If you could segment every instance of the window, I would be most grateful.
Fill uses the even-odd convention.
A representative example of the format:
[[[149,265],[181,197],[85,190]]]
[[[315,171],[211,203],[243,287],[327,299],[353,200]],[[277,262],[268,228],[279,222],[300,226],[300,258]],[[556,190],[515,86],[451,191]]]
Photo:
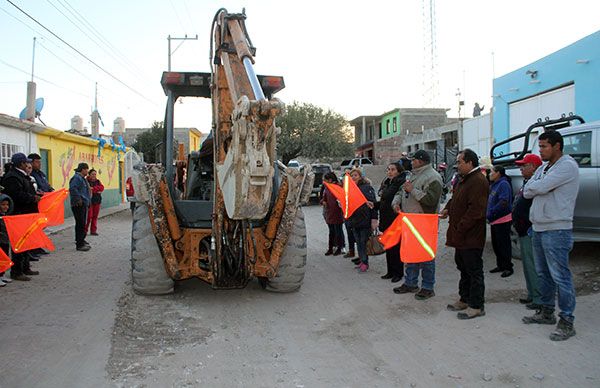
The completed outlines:
[[[397,131],[397,119],[395,116],[393,119],[393,132],[396,133]]]
[[[4,143],[0,143],[1,144],[0,151],[0,160],[2,168],[6,163],[7,163],[11,161],[11,159],[12,155],[19,152],[23,152],[23,147],[18,145]]]
[[[387,120],[386,123],[386,134],[388,134],[389,136],[390,132],[390,120]]]
[[[580,166],[591,166],[591,150],[592,132],[583,132],[574,134],[566,135],[563,138],[564,142],[563,153],[571,155]]]
[[[409,144],[408,149],[407,153],[408,151],[408,153],[412,152],[412,148]]]

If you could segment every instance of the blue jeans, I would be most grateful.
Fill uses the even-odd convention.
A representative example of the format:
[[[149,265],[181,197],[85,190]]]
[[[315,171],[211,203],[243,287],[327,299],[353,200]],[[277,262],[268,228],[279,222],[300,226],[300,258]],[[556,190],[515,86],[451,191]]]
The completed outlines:
[[[532,239],[536,271],[539,279],[539,287],[541,304],[554,310],[555,306],[555,296],[558,288],[558,304],[560,311],[559,316],[565,320],[572,323],[574,320],[574,311],[576,304],[575,292],[571,272],[569,266],[569,253],[573,247],[572,230],[553,230],[555,231],[535,232],[534,230]]]
[[[367,227],[368,228],[357,228],[353,227],[352,230],[354,234],[354,237],[356,241],[358,256],[361,260],[361,262],[368,265],[368,259],[366,247],[367,242],[371,234],[371,228]]]
[[[418,286],[419,271],[421,271],[422,279],[422,283],[421,288],[429,290],[433,290],[435,282],[435,260],[419,263],[405,263],[405,270],[406,274],[405,283],[406,285],[412,287]]]

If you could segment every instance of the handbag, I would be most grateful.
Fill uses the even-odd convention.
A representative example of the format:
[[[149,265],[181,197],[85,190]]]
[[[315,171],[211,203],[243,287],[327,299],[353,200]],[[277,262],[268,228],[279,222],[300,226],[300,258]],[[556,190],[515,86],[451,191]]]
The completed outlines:
[[[375,234],[371,235],[367,241],[366,246],[367,255],[372,256],[380,255],[384,253],[385,249],[383,245],[379,240],[377,235],[374,233]]]

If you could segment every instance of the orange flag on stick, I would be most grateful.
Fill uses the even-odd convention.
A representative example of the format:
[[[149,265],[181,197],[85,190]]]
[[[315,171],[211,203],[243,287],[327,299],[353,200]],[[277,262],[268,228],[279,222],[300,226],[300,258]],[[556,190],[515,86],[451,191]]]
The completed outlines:
[[[14,264],[4,251],[3,249],[0,249],[0,272],[3,272],[9,269]]]
[[[399,217],[402,221],[402,242],[400,250],[401,261],[405,263],[417,263],[430,261],[434,259],[437,249],[438,227],[438,214],[400,213]]]
[[[37,213],[27,214],[11,216],[3,216],[12,248],[15,253],[19,253],[37,248],[44,248],[51,251],[55,250],[54,243],[43,233],[43,228],[47,226],[48,220],[43,214]]]
[[[367,202],[366,197],[347,173],[344,177],[344,183],[343,188],[337,185],[323,182],[340,203],[344,218],[347,219],[361,206]]]
[[[386,250],[396,245],[401,241],[402,231],[402,227],[403,223],[401,214],[399,214],[388,228],[379,236],[379,240],[384,246]]]
[[[48,226],[60,225],[64,223],[64,202],[69,193],[68,190],[63,188],[56,191],[44,194],[38,204],[39,212],[44,214],[48,219],[47,227]]]

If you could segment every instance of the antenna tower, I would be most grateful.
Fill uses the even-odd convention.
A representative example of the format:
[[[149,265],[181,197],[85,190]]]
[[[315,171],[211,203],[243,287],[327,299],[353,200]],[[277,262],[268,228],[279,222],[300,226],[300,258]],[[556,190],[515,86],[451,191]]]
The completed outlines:
[[[439,79],[437,57],[437,34],[435,0],[422,0],[422,18],[423,40],[423,56],[422,79],[423,107],[439,107]]]

